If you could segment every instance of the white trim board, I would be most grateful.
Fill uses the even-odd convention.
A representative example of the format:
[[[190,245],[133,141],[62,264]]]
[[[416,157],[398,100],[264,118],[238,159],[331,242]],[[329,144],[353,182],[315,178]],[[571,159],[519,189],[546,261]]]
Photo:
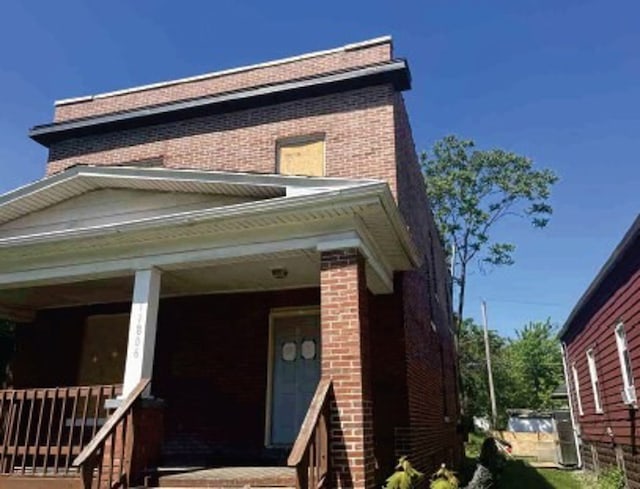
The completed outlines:
[[[227,246],[206,248],[194,250],[162,253],[130,258],[96,261],[82,264],[47,267],[30,270],[0,273],[0,289],[15,288],[40,285],[72,282],[129,275],[138,270],[155,267],[165,270],[175,270],[200,266],[218,261],[299,250],[311,250],[320,251],[348,247],[361,249],[370,262],[377,262],[375,255],[365,245],[356,231],[347,231],[342,233],[326,234],[246,244],[232,244]],[[393,282],[380,266],[374,264],[370,268],[378,280],[369,282],[373,293],[389,293],[393,291]]]

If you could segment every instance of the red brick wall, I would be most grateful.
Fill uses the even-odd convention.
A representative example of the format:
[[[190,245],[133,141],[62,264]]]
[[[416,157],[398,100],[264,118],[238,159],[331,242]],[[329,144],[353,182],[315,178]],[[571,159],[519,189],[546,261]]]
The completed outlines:
[[[364,275],[364,261],[356,249],[322,252],[321,271],[321,326],[323,351],[322,360],[322,375],[333,379],[335,402],[332,408],[331,451],[332,487],[349,488],[367,488],[375,486],[375,467],[370,355],[370,337],[366,283]]]
[[[81,349],[84,341],[85,321],[88,309],[84,308],[43,311],[38,313],[34,322],[30,324],[19,324],[16,328],[16,350],[10,366],[12,374],[12,386],[16,388],[67,386],[77,385]]]
[[[390,41],[379,44],[331,53],[320,56],[291,61],[286,63],[251,69],[219,76],[206,77],[200,80],[175,83],[168,86],[145,89],[111,96],[91,98],[76,102],[56,105],[55,118],[56,122],[147,106],[209,95],[316,75],[349,68],[353,68],[387,61],[392,58],[392,49]]]
[[[152,391],[153,395],[166,400],[165,419],[166,433],[169,439],[190,438],[189,445],[176,447],[186,451],[199,447],[240,447],[249,457],[261,453],[264,446],[269,314],[272,308],[318,305],[320,300],[318,288],[276,292],[215,295],[165,299],[160,302]],[[79,353],[85,316],[93,314],[116,314],[128,311],[131,305],[124,303],[50,310],[41,312],[35,325],[18,325],[19,349],[12,365],[16,387],[37,387],[75,385]]]
[[[393,143],[393,90],[390,85],[373,87],[266,107],[246,110],[185,121],[74,139],[54,144],[50,150],[47,174],[55,173],[75,164],[112,165],[153,158],[162,158],[166,167],[263,173],[276,173],[276,141],[281,138],[314,133],[324,133],[326,144],[326,175],[332,177],[375,178],[389,181],[393,191],[395,187],[395,159]]]
[[[370,401],[385,398],[384,393],[401,375],[407,387],[394,389],[399,404],[392,408],[381,403],[374,413],[376,433],[388,441],[392,430],[410,429],[412,438],[412,458],[419,467],[430,470],[437,464],[451,459],[460,446],[454,432],[458,409],[455,383],[450,305],[444,255],[431,217],[402,96],[396,93],[391,85],[382,85],[320,97],[144,128],[69,140],[51,146],[47,171],[50,175],[75,164],[114,165],[161,157],[166,167],[265,173],[275,173],[276,141],[281,138],[312,133],[324,133],[326,142],[326,175],[332,177],[377,178],[388,182],[419,248],[424,254],[425,263],[419,270],[398,275],[395,295],[387,299],[369,297],[371,311],[380,311],[379,305],[388,301],[394,304],[390,313],[401,347],[396,344],[389,350],[395,366],[383,386],[368,392],[367,381],[362,384],[366,403],[359,407],[364,413],[371,409]],[[383,61],[391,59],[391,45],[387,44],[231,75],[58,106],[56,121],[191,97]],[[192,403],[202,380],[210,380],[215,388],[249,398],[246,406],[218,405],[222,419],[258,403],[257,386],[264,380],[259,373],[254,375],[258,363],[251,363],[265,346],[266,338],[249,332],[268,306],[255,302],[255,310],[238,303],[238,310],[247,311],[241,320],[224,314],[214,320],[238,325],[229,341],[236,348],[251,340],[248,355],[253,359],[242,364],[255,386],[236,393],[217,369],[203,362],[203,378],[193,378],[182,383],[185,405]],[[185,345],[218,338],[216,345],[227,345],[209,329],[172,329],[160,326],[159,342],[166,341],[173,347],[183,341]],[[211,322],[199,307],[190,308],[186,316],[177,308],[164,307],[162,317],[172,317],[171,324]],[[355,474],[366,485],[372,483],[369,452],[353,459]],[[163,378],[170,379],[173,374],[167,368],[175,359],[160,360],[154,389],[163,392]],[[388,359],[382,344],[373,340],[372,347],[376,352],[375,362],[381,365]],[[185,423],[196,423],[208,415],[204,412],[187,419],[176,415],[173,419],[182,430]],[[364,377],[383,378],[384,374],[378,366],[368,368],[364,359]],[[253,441],[259,417],[246,425],[248,439]],[[231,362],[232,349],[221,346],[214,353]],[[388,447],[379,452],[386,471],[389,467],[390,451]],[[347,289],[354,291],[353,274],[358,267],[350,263],[351,282]],[[367,324],[365,307],[358,320],[363,327]],[[221,435],[215,427],[210,435],[218,439]],[[357,304],[365,303],[366,299],[358,295]],[[432,318],[437,327],[436,333],[431,330]],[[384,328],[377,321],[372,328]],[[158,354],[162,359],[162,348],[159,343]],[[451,423],[443,422],[448,413]],[[229,308],[226,300],[220,307]]]
[[[375,453],[378,469],[376,478],[379,486],[392,473],[397,462],[397,457],[406,453],[401,445],[402,440],[398,439],[398,431],[406,430],[408,419],[405,344],[405,337],[403,323],[403,296],[401,275],[397,274],[394,281],[395,294],[383,295],[370,295],[368,299],[369,306],[372,374]]]
[[[442,463],[459,465],[461,458],[461,440],[456,430],[459,413],[457,386],[454,367],[456,363],[448,284],[448,274],[442,248],[431,213],[402,96],[396,93],[395,108],[395,131],[397,170],[398,200],[399,208],[423,257],[423,264],[419,269],[403,273],[403,298],[406,351],[409,424],[411,436],[411,458],[417,467],[428,472],[433,471]],[[436,325],[436,331],[432,330],[431,321]]]
[[[623,383],[615,337],[615,327],[621,320],[624,324],[631,364],[637,387],[640,376],[640,255],[637,251],[640,243],[635,243],[631,250],[619,263],[614,272],[609,275],[593,299],[576,318],[571,328],[563,339],[567,343],[568,369],[576,421],[580,424],[582,440],[591,443],[613,443],[632,446],[640,441],[640,427],[638,421],[633,418],[634,413],[623,403],[621,394]],[[593,348],[600,387],[600,397],[603,410],[601,414],[596,413],[592,386],[585,352]],[[571,367],[575,363],[578,372],[584,416],[579,416]]]
[[[133,409],[128,415],[124,416],[121,422],[116,425],[112,435],[106,439],[103,451],[100,488],[110,489],[109,481],[119,480],[121,472],[126,477],[129,484],[134,485],[143,484],[144,476],[159,465],[161,458],[161,449],[164,438],[163,418],[164,408],[161,402],[155,400],[143,399],[134,404]],[[109,415],[113,414],[112,410]]]
[[[241,450],[248,458],[261,452],[264,446],[267,373],[269,314],[272,308],[316,305],[320,303],[317,289],[263,293],[231,294],[169,299],[161,301],[153,384],[153,394],[167,401],[165,415],[167,436],[180,443],[208,445],[215,451],[220,449]],[[174,451],[189,450],[191,446],[173,446]]]

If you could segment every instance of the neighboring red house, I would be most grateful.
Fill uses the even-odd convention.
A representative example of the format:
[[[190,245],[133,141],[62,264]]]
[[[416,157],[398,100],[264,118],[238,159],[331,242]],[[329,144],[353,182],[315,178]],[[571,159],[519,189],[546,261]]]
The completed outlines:
[[[570,387],[570,396],[574,421],[579,438],[582,463],[587,469],[598,470],[616,465],[625,471],[629,488],[640,488],[640,446],[637,413],[638,407],[635,376],[640,375],[640,217],[638,217],[573,310],[559,334],[564,349],[566,374]]]
[[[140,483],[165,486],[374,487],[393,470],[395,456],[406,453],[422,471],[460,461],[461,443],[449,277],[444,254],[429,208],[401,92],[411,87],[407,61],[393,57],[391,39],[386,37],[325,51],[174,81],[56,102],[54,122],[32,128],[30,137],[50,149],[45,178],[0,197],[0,316],[18,323],[10,389],[0,392],[0,487],[116,487]]]

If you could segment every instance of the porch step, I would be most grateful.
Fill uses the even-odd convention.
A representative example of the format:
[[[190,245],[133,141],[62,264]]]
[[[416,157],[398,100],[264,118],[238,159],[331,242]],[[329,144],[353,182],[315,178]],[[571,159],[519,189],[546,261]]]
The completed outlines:
[[[2,475],[0,478],[0,488],[5,489],[83,489],[82,479],[78,476],[53,477],[33,475],[32,476]]]
[[[296,476],[295,469],[288,467],[258,467],[242,466],[240,467],[230,467],[179,469],[174,469],[170,472],[165,469],[159,469],[157,473],[157,487],[170,488],[214,488],[219,489],[248,488],[273,489],[296,488]]]

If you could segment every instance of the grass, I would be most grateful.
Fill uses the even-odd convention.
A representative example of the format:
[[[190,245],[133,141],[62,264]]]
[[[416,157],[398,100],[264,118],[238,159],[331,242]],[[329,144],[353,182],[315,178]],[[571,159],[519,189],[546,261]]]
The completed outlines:
[[[497,488],[540,489],[581,489],[582,486],[575,476],[573,472],[559,469],[537,469],[522,460],[508,460]]]
[[[585,489],[585,487],[576,476],[574,472],[558,469],[538,469],[530,465],[526,460],[514,459],[509,459],[506,463],[504,470],[495,489]],[[472,433],[466,446],[467,460],[462,475],[463,480],[468,481],[473,473],[482,442],[484,437]]]

